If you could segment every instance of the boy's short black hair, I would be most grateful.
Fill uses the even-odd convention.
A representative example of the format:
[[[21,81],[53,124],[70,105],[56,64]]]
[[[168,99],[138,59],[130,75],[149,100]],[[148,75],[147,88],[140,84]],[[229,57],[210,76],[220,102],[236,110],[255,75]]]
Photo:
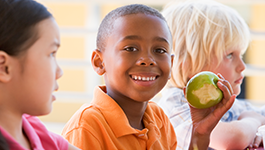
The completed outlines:
[[[97,49],[102,50],[100,51],[104,50],[105,46],[105,42],[111,33],[113,28],[113,25],[116,19],[123,16],[134,14],[140,14],[138,13],[155,16],[165,21],[166,22],[165,18],[162,15],[159,11],[155,9],[145,5],[141,4],[133,4],[129,5],[123,6],[113,10],[106,15],[102,21],[98,30],[97,39]]]

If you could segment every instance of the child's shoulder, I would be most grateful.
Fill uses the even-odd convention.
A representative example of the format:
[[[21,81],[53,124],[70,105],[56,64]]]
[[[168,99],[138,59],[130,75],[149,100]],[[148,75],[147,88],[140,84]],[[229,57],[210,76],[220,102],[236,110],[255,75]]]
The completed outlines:
[[[87,122],[91,123],[91,120],[104,120],[104,117],[98,108],[90,104],[85,104],[79,108],[69,121],[70,122],[75,122],[77,126],[81,126],[80,125],[85,123]]]
[[[159,107],[157,103],[153,101],[149,101],[148,104],[152,110],[157,111],[158,111],[162,110],[160,106]]]
[[[64,149],[68,147],[68,142],[60,136],[59,135],[52,132],[48,131],[44,124],[42,123],[38,117],[25,114],[23,116],[23,129],[29,137],[27,138],[31,139],[35,139],[30,141],[30,142],[34,143],[36,146],[42,149],[41,147],[43,147],[45,149],[55,149],[59,147],[60,149]]]
[[[103,114],[102,114],[98,108],[90,104],[84,104],[84,105],[80,107],[70,119],[65,126],[62,133],[63,133],[63,135],[67,134],[72,131],[78,129],[90,130],[94,130],[94,128],[98,126],[99,122],[101,125],[101,123],[106,122],[106,121]]]

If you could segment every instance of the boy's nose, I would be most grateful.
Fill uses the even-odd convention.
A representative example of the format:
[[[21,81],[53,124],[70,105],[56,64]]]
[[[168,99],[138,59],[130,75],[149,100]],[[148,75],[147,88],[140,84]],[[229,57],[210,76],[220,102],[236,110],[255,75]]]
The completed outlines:
[[[240,58],[239,64],[237,68],[238,71],[241,72],[245,70],[246,68],[246,66],[243,60],[241,59]]]
[[[150,56],[145,56],[147,57],[142,57],[137,61],[137,65],[146,66],[156,65],[156,63],[154,59]]]

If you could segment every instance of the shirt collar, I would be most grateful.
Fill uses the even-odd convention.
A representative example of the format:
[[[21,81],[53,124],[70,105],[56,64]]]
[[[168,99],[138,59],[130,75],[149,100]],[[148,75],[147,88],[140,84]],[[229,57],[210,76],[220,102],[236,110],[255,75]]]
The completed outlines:
[[[95,88],[93,102],[92,100],[91,104],[98,108],[101,111],[109,125],[116,137],[119,137],[130,134],[138,134],[140,130],[137,130],[131,127],[127,118],[127,117],[120,106],[109,96],[107,95],[106,86],[100,86]],[[160,118],[156,115],[154,114],[149,102],[143,117],[143,121],[147,129],[150,130],[149,127],[158,126],[154,128],[160,128],[162,127],[162,123]],[[158,135],[161,132],[157,131]]]
[[[137,133],[137,131],[133,128],[131,127],[127,118],[125,114],[118,104],[109,96],[106,93],[106,87],[104,86],[100,86],[94,89],[94,97],[92,102],[90,103],[93,105],[97,107],[101,112],[111,128],[114,133],[116,137],[120,137],[124,135]]]
[[[34,149],[39,149],[37,150],[45,149],[42,146],[41,140],[40,139],[35,130],[30,124],[26,118],[28,117],[32,117],[29,115],[25,114],[21,117],[23,117],[22,123],[24,131],[26,134],[31,144],[31,147]]]
[[[25,117],[30,116],[25,114],[22,117],[22,127],[29,140],[30,144],[32,149],[43,150],[45,149],[42,146],[42,144],[39,137],[32,126],[30,124]],[[2,128],[0,126],[1,135],[2,133],[8,143],[10,149],[24,149],[11,135]]]

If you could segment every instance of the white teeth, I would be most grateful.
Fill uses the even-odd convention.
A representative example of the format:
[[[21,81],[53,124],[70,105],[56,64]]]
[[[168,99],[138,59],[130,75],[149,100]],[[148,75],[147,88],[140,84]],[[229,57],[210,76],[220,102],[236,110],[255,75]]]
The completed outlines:
[[[133,79],[136,80],[148,81],[152,81],[156,79],[156,77],[146,77],[136,76],[132,76]]]

